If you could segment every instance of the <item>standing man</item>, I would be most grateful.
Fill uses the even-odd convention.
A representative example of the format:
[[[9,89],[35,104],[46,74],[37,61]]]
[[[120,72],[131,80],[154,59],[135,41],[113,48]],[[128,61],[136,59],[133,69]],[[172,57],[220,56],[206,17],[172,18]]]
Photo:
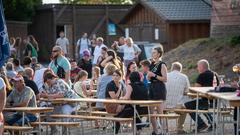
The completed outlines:
[[[71,84],[70,77],[71,66],[70,63],[66,57],[62,55],[62,48],[59,46],[55,46],[54,48],[53,46],[52,53],[52,60],[49,65],[49,68],[53,70],[53,71],[58,77],[63,79],[69,84]]]
[[[91,42],[88,38],[87,32],[86,34],[85,32],[82,37],[83,38],[80,38],[77,42],[77,48],[76,49],[78,53],[78,57],[79,59],[82,58],[83,54],[84,49],[85,50],[89,50],[89,49],[91,46]]]
[[[65,34],[62,30],[59,35],[60,36],[56,41],[56,46],[60,46],[61,47],[64,54],[65,55],[69,54],[68,53],[69,40],[65,37]]]
[[[0,80],[0,134],[4,135],[3,134],[3,122],[4,124],[3,114],[2,113],[5,106],[6,98],[6,86],[4,81],[1,77]]]
[[[188,101],[190,100],[186,95],[186,94],[189,90],[190,84],[188,77],[184,74],[180,72],[182,72],[182,64],[178,62],[174,62],[173,64],[172,62],[171,72],[167,74],[168,81],[166,83],[167,95],[166,100],[166,104],[167,108],[184,108],[183,104]],[[186,133],[183,129],[183,125],[185,121],[186,115],[186,113],[180,113],[180,118],[178,119],[177,130],[178,134],[186,134]]]
[[[94,55],[93,61],[93,65],[96,65],[97,63],[97,61],[100,55],[101,55],[101,51],[103,47],[106,47],[107,49],[107,46],[103,44],[104,40],[102,37],[98,37],[97,40],[97,46],[95,48],[93,56]]]

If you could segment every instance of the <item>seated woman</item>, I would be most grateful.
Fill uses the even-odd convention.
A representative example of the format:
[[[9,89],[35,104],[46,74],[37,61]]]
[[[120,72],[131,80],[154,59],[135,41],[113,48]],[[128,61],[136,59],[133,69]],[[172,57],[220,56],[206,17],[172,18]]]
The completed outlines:
[[[70,87],[63,79],[58,78],[55,74],[51,72],[48,72],[44,74],[44,81],[48,87],[45,88],[45,92],[44,90],[40,95],[41,97],[46,98],[52,99],[61,98],[70,98],[72,99],[79,98],[79,97]],[[59,114],[72,114],[75,110],[79,109],[79,105],[73,104],[64,104],[60,106],[54,106],[54,111],[52,112]],[[52,127],[51,128],[51,134],[55,133],[57,130],[58,129],[54,126]],[[63,130],[63,134],[68,133],[65,131],[67,131],[65,127]],[[52,120],[48,118],[48,120]]]
[[[142,81],[141,80],[141,75],[139,74],[140,73],[135,71],[131,73],[129,77],[130,83],[131,84],[127,85],[127,90],[125,96],[120,98],[120,99],[127,100],[148,100],[148,93]],[[133,117],[134,111],[133,107],[130,105],[126,105],[122,111],[115,116],[116,117],[126,118],[129,117]],[[141,107],[137,105],[136,108],[140,116],[142,114],[147,114],[148,112],[146,107]],[[117,134],[120,127],[120,123],[118,122],[116,122],[116,129],[115,133]],[[137,135],[141,133],[140,132],[142,126],[138,125],[137,126]],[[136,119],[136,123],[141,123],[141,119],[137,117]]]
[[[121,71],[122,70],[118,69],[114,71],[112,76],[113,80],[107,84],[106,91],[106,95],[105,95],[107,99],[119,99],[119,98],[124,96],[126,92],[126,87],[124,83],[123,84],[122,76],[123,76]],[[111,112],[116,114],[117,113],[121,112],[124,106],[120,105],[112,104],[117,107],[116,108],[115,110],[108,110],[113,108],[107,108],[108,106],[106,105],[105,107],[108,113]]]
[[[83,98],[91,96],[91,92],[90,90],[88,91],[87,92],[86,81],[88,77],[88,73],[84,70],[83,70],[79,72],[75,80],[74,89],[74,91],[81,97],[85,97]]]
[[[90,82],[90,89],[92,90],[96,90],[97,86],[98,80],[99,79],[101,75],[100,72],[100,68],[98,66],[94,66],[92,72],[93,76],[92,74],[92,78]]]
[[[116,66],[112,64],[108,64],[104,69],[105,71],[103,72],[105,72],[99,79],[97,87],[97,94],[96,94],[98,99],[105,99],[106,91],[107,84],[112,81],[112,76],[113,72],[118,68]],[[105,109],[103,103],[99,102],[96,103],[96,107],[97,107],[99,111],[105,111]]]

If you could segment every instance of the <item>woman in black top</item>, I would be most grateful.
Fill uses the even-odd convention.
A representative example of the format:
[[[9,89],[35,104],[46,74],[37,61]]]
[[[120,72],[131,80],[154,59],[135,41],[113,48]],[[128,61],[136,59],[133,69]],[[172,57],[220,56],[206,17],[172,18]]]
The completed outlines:
[[[161,60],[163,53],[163,48],[164,47],[161,46],[153,48],[152,53],[152,62],[150,66],[150,70],[147,75],[149,80],[151,81],[150,87],[149,90],[149,96],[151,100],[161,100],[165,101],[166,99],[166,90],[165,83],[167,80],[167,68],[165,63],[161,61]],[[164,105],[162,102],[159,106],[151,107],[151,113],[154,113],[154,109],[155,107],[157,108],[157,112],[158,114],[163,113]],[[157,127],[156,118],[153,117],[151,118],[153,129],[152,135],[156,135],[157,133]],[[163,128],[165,128],[165,124],[163,124]]]
[[[139,73],[140,72],[132,72],[129,78],[131,83],[127,86],[127,91],[124,97],[119,98],[121,99],[126,100],[148,100],[148,93],[143,83],[142,81],[141,83],[141,77]],[[126,118],[129,117],[133,117],[134,113],[134,110],[132,106],[130,105],[126,105],[122,111],[118,114],[117,115],[116,117]],[[139,115],[143,114],[147,114],[148,112],[147,108],[145,107],[141,107],[138,105],[137,104],[136,108]],[[120,127],[120,123],[118,122],[116,122],[116,129],[115,133],[117,134]],[[137,135],[139,134],[142,127],[141,125],[137,125]],[[141,123],[141,119],[137,117],[136,119],[136,123]]]

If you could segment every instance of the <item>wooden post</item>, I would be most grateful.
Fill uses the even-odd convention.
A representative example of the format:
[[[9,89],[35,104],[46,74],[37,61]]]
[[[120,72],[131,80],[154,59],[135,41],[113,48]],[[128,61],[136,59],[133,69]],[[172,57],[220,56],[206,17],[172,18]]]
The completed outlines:
[[[75,49],[75,45],[76,41],[75,42],[76,38],[76,8],[74,4],[73,6],[73,11],[72,9],[73,13],[71,14],[73,14],[72,18],[73,16],[72,21],[73,19],[72,32],[73,32],[72,35],[73,33],[72,40],[72,51],[73,55],[72,53],[73,57],[74,58],[76,59],[75,55],[76,56],[75,54],[79,52],[75,52],[78,50]]]
[[[55,43],[56,39],[57,35],[56,37],[56,26],[57,28],[56,23],[56,12],[55,5],[52,5],[53,13],[53,29],[52,27],[53,31],[53,43]],[[52,48],[51,47],[51,49],[52,49]]]
[[[106,41],[108,47],[110,41],[109,40],[108,26],[109,24],[109,12],[108,1],[106,5],[106,11],[105,9],[106,13]]]

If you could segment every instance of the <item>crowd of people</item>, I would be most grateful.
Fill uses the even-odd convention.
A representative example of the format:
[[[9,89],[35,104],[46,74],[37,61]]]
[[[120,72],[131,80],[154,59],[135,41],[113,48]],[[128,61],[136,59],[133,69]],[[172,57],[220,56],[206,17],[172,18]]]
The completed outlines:
[[[77,41],[76,49],[78,53],[76,60],[68,58],[68,47],[69,43],[68,39],[64,36],[64,32],[60,32],[60,37],[57,39],[56,44],[52,49],[51,60],[47,68],[37,62],[39,48],[37,43],[32,35],[22,41],[26,44],[25,54],[21,65],[19,57],[19,50],[17,49],[20,38],[10,38],[11,44],[12,57],[0,71],[0,99],[4,101],[5,94],[7,95],[6,104],[7,107],[24,107],[49,106],[49,104],[44,102],[36,102],[41,98],[55,99],[56,98],[91,98],[108,99],[131,100],[160,100],[164,102],[156,106],[151,106],[151,113],[163,113],[165,108],[179,108],[196,109],[196,100],[190,100],[186,95],[189,89],[190,85],[188,77],[182,73],[182,64],[179,62],[172,63],[170,72],[168,72],[166,63],[162,59],[164,51],[162,46],[157,46],[152,49],[152,58],[140,61],[138,57],[142,50],[134,43],[132,38],[127,38],[121,37],[111,45],[104,45],[104,39],[100,37],[96,38],[94,45],[92,41],[87,38],[87,33],[84,33],[82,37]],[[210,69],[209,62],[204,59],[197,61],[197,69],[199,73],[195,85],[199,87],[212,86],[216,80],[219,85],[218,77],[216,73]],[[109,109],[110,106],[98,102],[95,107],[100,111],[114,112],[116,117],[133,117],[133,107],[130,105],[118,105]],[[54,106],[54,113],[71,114],[76,110],[81,108],[81,104],[65,104],[61,106]],[[22,115],[18,113],[4,113],[5,123],[11,125],[17,124],[21,126],[22,120]],[[198,131],[207,130],[211,130],[213,126],[211,114],[205,114],[208,121],[207,125],[198,115]],[[212,105],[212,101],[204,98],[199,100],[199,108],[204,109],[209,109]],[[186,133],[183,129],[184,122],[186,117],[186,113],[181,113],[178,123],[178,133]],[[153,130],[151,134],[155,135],[159,134],[156,117],[151,117]],[[26,124],[37,120],[37,116],[32,114],[27,114],[25,118]],[[144,107],[137,106],[137,110],[141,114],[147,113],[147,109]],[[115,134],[117,134],[121,125],[117,122]],[[139,134],[143,126],[137,125],[137,134]],[[51,134],[55,133],[57,129],[56,127],[51,127]],[[161,121],[162,127],[167,129],[166,122]],[[195,121],[195,113],[190,113],[191,118]],[[141,124],[141,119],[137,117],[136,122]],[[96,96],[93,94],[92,90],[97,90]],[[6,89],[6,93],[2,93],[2,89]],[[0,112],[4,108],[0,106]],[[4,120],[1,115],[0,120]]]

